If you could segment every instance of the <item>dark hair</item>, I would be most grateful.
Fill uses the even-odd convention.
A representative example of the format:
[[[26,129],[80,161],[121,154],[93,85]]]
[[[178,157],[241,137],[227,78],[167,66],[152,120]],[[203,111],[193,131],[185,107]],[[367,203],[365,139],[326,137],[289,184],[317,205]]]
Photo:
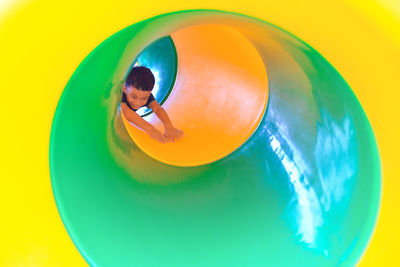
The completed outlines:
[[[125,84],[126,82],[126,87],[132,86],[138,89],[138,90],[147,91],[151,91],[153,88],[155,83],[155,79],[153,74],[149,68],[142,66],[136,66],[138,67],[133,67],[128,75]]]

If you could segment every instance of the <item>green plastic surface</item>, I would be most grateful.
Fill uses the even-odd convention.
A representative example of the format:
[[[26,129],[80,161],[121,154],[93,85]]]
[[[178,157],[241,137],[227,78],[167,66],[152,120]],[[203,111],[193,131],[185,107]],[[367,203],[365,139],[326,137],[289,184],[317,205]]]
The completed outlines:
[[[281,29],[259,20],[236,14],[216,11],[189,11],[162,15],[133,25],[113,35],[96,48],[81,64],[68,82],[58,105],[52,127],[50,146],[50,170],[55,199],[62,219],[71,238],[87,262],[93,266],[351,266],[357,262],[365,249],[374,227],[379,206],[381,181],[380,160],[374,135],[364,112],[348,85],[338,73],[320,54],[300,40]],[[258,128],[247,142],[224,159],[202,166],[186,168],[165,165],[144,154],[131,140],[119,116],[119,104],[122,81],[132,63],[132,58],[154,41],[182,27],[207,22],[236,27],[256,46],[265,62],[269,78],[269,97],[268,108]]]

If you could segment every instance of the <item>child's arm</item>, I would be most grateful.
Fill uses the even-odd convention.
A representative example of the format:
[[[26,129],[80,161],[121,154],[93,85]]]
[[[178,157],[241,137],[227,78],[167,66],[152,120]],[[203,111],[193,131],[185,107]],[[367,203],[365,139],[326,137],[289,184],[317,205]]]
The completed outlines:
[[[161,121],[163,122],[165,130],[164,136],[168,138],[168,140],[172,140],[174,143],[174,141],[182,136],[184,132],[178,129],[173,126],[167,113],[158,103],[157,101],[152,101],[149,105],[149,106]]]
[[[155,127],[145,120],[135,112],[128,107],[126,103],[121,103],[121,108],[123,113],[128,120],[134,124],[142,129],[153,138],[160,142],[165,143],[168,139],[158,131]]]

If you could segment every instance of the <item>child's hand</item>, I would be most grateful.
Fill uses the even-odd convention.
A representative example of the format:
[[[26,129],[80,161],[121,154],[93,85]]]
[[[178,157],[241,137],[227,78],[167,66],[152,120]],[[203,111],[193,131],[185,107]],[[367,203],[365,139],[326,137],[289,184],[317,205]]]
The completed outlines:
[[[154,127],[152,128],[147,131],[146,131],[149,136],[150,134],[150,137],[158,141],[159,142],[164,143],[168,141],[168,139],[160,132],[156,129]]]
[[[175,139],[176,139],[180,138],[184,133],[184,132],[172,126],[168,126],[170,127],[165,127],[165,131],[164,135],[167,139],[173,141],[174,143]]]

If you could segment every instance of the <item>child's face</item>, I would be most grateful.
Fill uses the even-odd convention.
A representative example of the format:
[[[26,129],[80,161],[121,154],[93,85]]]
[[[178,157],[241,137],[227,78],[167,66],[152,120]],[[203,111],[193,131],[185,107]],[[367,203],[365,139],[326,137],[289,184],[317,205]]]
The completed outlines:
[[[132,86],[125,88],[125,85],[124,87],[124,91],[126,94],[127,100],[131,106],[135,109],[139,109],[141,107],[145,105],[151,93],[151,91],[145,91],[139,90],[136,88]]]

